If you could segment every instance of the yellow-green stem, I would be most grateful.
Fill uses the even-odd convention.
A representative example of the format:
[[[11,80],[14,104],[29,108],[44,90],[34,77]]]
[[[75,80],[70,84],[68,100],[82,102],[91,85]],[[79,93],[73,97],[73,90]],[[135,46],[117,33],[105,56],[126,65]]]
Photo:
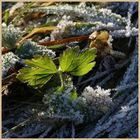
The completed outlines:
[[[65,90],[64,89],[64,81],[62,76],[62,72],[60,71],[58,72],[61,84],[61,85],[58,90],[61,91]]]

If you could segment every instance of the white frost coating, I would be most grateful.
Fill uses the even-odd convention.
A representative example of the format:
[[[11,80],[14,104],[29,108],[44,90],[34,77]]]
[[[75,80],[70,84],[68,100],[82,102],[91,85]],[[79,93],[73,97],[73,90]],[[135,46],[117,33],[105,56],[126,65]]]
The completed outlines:
[[[5,23],[2,23],[2,46],[5,47],[11,48],[15,48],[16,42],[20,36],[23,32],[17,27],[15,29],[14,25],[10,24],[9,24],[7,27]]]
[[[34,57],[36,55],[47,55],[52,58],[54,58],[56,56],[55,52],[49,49],[46,49],[48,48],[40,45],[39,45],[35,42],[29,40],[25,42],[20,48],[16,50],[16,53],[20,58],[27,59]]]
[[[112,47],[113,37],[110,35],[109,34],[109,40],[108,38],[107,42],[110,47]]]
[[[124,26],[124,28],[120,27],[117,28],[115,24],[111,23],[105,24],[101,22],[97,21],[99,22],[90,22],[86,24],[80,25],[80,23],[77,23],[70,20],[62,20],[58,23],[57,27],[59,28],[55,30],[51,33],[51,40],[60,39],[66,37],[73,36],[84,35],[88,35],[94,32],[95,31],[103,29],[109,30],[110,31],[110,35],[114,38],[121,38],[125,37],[136,36],[138,35],[138,29],[134,27],[130,29],[132,30],[131,31],[129,35],[127,33],[128,32],[125,28]],[[127,36],[125,35],[127,34]]]
[[[128,31],[123,29],[121,30],[117,30],[110,33],[114,38],[121,38],[133,36],[137,36],[138,34],[138,29],[134,27],[130,29],[132,30],[131,31],[128,35]]]
[[[44,39],[39,40],[39,43],[50,41],[50,37],[46,36],[48,37],[42,38]]]
[[[67,4],[54,6],[42,7],[32,9],[32,11],[40,11],[45,12],[49,14],[56,14],[60,16],[67,15],[71,14],[73,19],[74,18],[76,17],[76,16],[85,18],[84,19],[84,21],[90,21],[94,22],[97,21],[101,21],[105,23],[112,22],[117,25],[118,23],[118,25],[124,23],[124,24],[126,23],[126,19],[117,14],[113,13],[112,12],[111,10],[103,8],[101,9],[96,8],[96,6],[88,7],[83,3],[79,3],[81,4],[77,6],[72,6]],[[119,18],[119,23],[118,21]]]
[[[62,39],[64,35],[68,35],[71,29],[72,30],[74,28],[74,24],[73,21],[69,21],[65,16],[63,19],[64,20],[61,20],[57,26],[57,29],[52,32],[51,35],[51,40],[60,39]]]
[[[138,121],[138,90],[136,86],[135,89],[125,89],[125,92],[124,92],[117,97],[121,99],[123,99],[121,104],[119,106],[117,103],[117,107],[116,112],[114,109],[114,112],[107,117],[103,118],[97,122],[96,126],[95,126],[90,129],[90,131],[85,133],[84,137],[89,137],[100,138],[104,136],[105,133],[106,135],[106,137],[111,137],[109,138],[116,137],[114,138],[121,137],[124,135],[129,133],[130,132],[136,137],[138,137],[138,129],[137,131],[138,125],[137,127]],[[133,56],[131,60],[132,60],[130,65],[127,70],[122,81],[121,80],[120,86],[127,87],[125,86],[129,83],[134,84],[132,83],[137,82],[138,70],[138,41],[136,38],[136,43],[134,53],[133,51]],[[134,128],[135,131],[133,132],[130,131]],[[119,88],[119,86],[116,87]],[[124,97],[125,94],[125,99]]]
[[[126,37],[129,37],[132,31],[131,30],[131,18],[133,10],[133,8],[135,4],[136,3],[132,3],[132,4],[129,9],[128,14],[127,22],[126,31],[126,35],[125,33]]]
[[[112,99],[110,98],[111,90],[112,89],[105,90],[98,86],[96,87],[98,88],[94,89],[93,88],[89,86],[85,88],[82,94],[82,99],[85,100],[86,100],[86,102],[89,106],[91,108],[96,111],[100,111],[105,113],[111,106],[112,105],[113,105]]]
[[[59,92],[55,92],[55,93],[48,95],[49,94],[45,94],[43,98],[43,103],[48,106],[46,106],[46,109],[44,117],[48,118],[47,117],[49,116],[54,119],[60,120],[59,119],[63,120],[68,119],[66,120],[72,121],[76,124],[82,123],[83,121],[83,115],[79,109],[78,108],[78,104],[77,100],[71,100],[71,96],[70,95],[73,89],[73,85],[72,84],[66,88],[63,92],[64,93]]]
[[[9,69],[14,67],[16,63],[20,61],[20,58],[13,53],[12,52],[8,52],[10,53],[7,53],[3,55],[2,56],[2,77],[5,77],[6,76]]]
[[[120,85],[124,85],[124,86],[128,84],[129,83],[133,84],[131,83],[136,82],[138,73],[138,39],[137,37],[136,42],[135,49],[133,53],[133,57],[131,59],[131,63],[129,67],[127,69],[126,74],[125,72],[124,77],[121,83],[120,84]]]

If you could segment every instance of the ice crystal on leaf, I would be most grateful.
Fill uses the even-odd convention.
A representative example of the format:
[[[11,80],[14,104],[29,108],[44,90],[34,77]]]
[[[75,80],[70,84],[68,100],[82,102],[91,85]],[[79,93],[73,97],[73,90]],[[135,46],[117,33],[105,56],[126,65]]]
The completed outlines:
[[[17,40],[18,40],[22,33],[22,32],[17,26],[17,28],[13,26],[15,25],[10,24],[7,26],[4,22],[2,25],[2,46],[5,47],[12,49],[10,48],[15,48]]]
[[[54,51],[50,50],[43,46],[39,45],[36,43],[32,41],[28,40],[20,46],[16,51],[16,54],[21,58],[26,59],[30,59],[36,56],[43,55],[47,55],[52,58],[54,58],[56,56]]]
[[[66,118],[67,121],[74,122],[76,124],[82,123],[83,121],[83,115],[82,113],[79,109],[79,108],[77,100],[72,100],[71,95],[73,88],[69,87],[64,91],[62,92],[64,93],[58,92],[57,92],[53,94],[50,95],[46,94],[45,94],[43,98],[43,102],[44,102],[46,106],[46,110],[45,113],[47,116],[55,119],[55,118],[59,120],[64,120],[64,122]],[[70,92],[67,92],[68,91]]]
[[[112,105],[113,104],[112,100],[110,96],[111,89],[105,90],[98,86],[96,87],[98,88],[94,89],[93,88],[89,86],[85,88],[82,94],[82,97],[86,100],[87,104],[88,105],[94,110],[100,111],[105,113]]]
[[[2,77],[5,77],[6,76],[8,71],[10,68],[14,68],[17,62],[19,62],[20,64],[21,60],[18,56],[11,52],[8,52],[10,53],[6,53],[5,55],[2,55]]]

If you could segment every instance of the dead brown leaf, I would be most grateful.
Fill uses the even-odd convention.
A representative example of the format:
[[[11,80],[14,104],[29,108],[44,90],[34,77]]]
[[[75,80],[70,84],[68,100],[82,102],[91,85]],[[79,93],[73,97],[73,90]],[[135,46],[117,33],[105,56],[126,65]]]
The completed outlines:
[[[16,73],[12,73],[12,74],[8,76],[2,80],[2,85],[6,85],[14,82],[17,81],[16,76],[17,74]]]
[[[45,33],[49,33],[54,30],[58,28],[55,26],[47,26],[49,27],[45,27],[35,28],[27,35],[20,40],[17,44],[17,45],[21,44],[27,39],[31,38],[35,35],[40,33],[44,34]]]
[[[112,49],[111,45],[110,47],[108,43],[109,35],[108,31],[96,31],[92,33],[89,37],[90,40],[91,38],[91,41],[89,47],[92,48],[96,48],[97,50],[97,55],[100,56],[104,56],[108,54],[110,54],[110,52]]]
[[[88,35],[84,36],[72,37],[58,40],[51,41],[38,43],[40,44],[39,45],[49,46],[54,45],[64,44],[76,41],[80,42],[78,41],[81,41],[88,40],[89,36]]]

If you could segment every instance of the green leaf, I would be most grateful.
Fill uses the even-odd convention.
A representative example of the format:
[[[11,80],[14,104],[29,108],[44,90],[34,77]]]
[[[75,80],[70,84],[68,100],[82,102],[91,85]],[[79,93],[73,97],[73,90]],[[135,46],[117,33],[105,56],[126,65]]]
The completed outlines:
[[[47,71],[49,73],[56,73],[57,71],[57,69],[54,63],[51,58],[47,57],[49,56],[44,56],[42,57],[34,58],[31,60],[25,60],[25,63],[30,66],[37,68],[41,68],[43,71],[43,69]]]
[[[5,23],[8,24],[9,16],[9,9],[5,11],[4,14],[3,18]]]
[[[78,96],[76,90],[73,90],[71,93],[70,98],[71,96],[71,100],[76,100]]]
[[[52,60],[47,56],[45,56],[43,57],[35,58],[31,60],[26,60],[25,62],[29,67],[24,68],[20,70],[18,75],[17,76],[17,77],[20,81],[24,83],[28,83],[28,85],[38,88],[39,87],[41,87],[47,83],[57,71],[56,67]]]
[[[70,73],[75,76],[81,76],[86,74],[91,70],[93,70],[91,69],[95,66],[96,62],[93,62],[86,65],[87,66],[83,65],[80,66],[75,70]]]
[[[64,51],[63,54],[61,54],[59,59],[60,67],[63,73],[64,72],[69,72],[70,71],[70,67],[74,61],[74,60],[77,56],[79,51],[79,47],[74,47],[76,48],[69,48]]]
[[[71,72],[69,73],[75,76],[81,76],[86,74],[95,66],[95,62],[92,62],[95,60],[96,56],[96,49],[94,48],[88,48],[84,50],[81,52],[80,53],[79,47],[74,47],[76,48],[70,48],[63,52],[63,54],[61,55],[59,60],[60,64],[60,69],[64,72]]]

